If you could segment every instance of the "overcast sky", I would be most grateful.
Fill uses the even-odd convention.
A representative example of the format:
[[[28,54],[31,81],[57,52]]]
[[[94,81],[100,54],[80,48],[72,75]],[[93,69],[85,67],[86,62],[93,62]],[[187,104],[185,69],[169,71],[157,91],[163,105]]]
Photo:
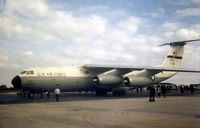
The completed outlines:
[[[57,1],[53,0],[0,0],[0,85],[5,84],[11,86],[10,81],[16,74],[25,69],[31,67],[58,66],[60,67],[65,66],[87,64],[123,65],[140,66],[152,66],[161,63],[169,50],[169,46],[158,47],[159,44],[175,41],[200,38],[200,0],[61,0]],[[185,46],[182,68],[191,68],[196,70],[200,70],[200,41]],[[180,73],[166,82],[183,83],[187,84],[200,82],[200,75],[188,73]]]

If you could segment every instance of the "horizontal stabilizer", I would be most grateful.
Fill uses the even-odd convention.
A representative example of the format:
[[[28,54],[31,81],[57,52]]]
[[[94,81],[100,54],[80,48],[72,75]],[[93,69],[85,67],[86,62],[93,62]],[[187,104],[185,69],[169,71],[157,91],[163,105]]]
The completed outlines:
[[[192,40],[178,41],[174,42],[166,43],[159,45],[160,46],[168,45],[173,46],[171,45],[178,46],[182,46],[188,44],[186,42],[200,41],[200,39],[196,39]]]

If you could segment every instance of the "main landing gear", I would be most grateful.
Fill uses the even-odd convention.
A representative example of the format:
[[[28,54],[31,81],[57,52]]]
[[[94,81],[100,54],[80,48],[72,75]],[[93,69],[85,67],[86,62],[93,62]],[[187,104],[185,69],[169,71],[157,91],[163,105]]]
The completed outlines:
[[[25,98],[27,97],[31,99],[34,98],[35,95],[34,92],[32,92],[23,90],[18,92],[17,91],[17,96],[21,96]]]

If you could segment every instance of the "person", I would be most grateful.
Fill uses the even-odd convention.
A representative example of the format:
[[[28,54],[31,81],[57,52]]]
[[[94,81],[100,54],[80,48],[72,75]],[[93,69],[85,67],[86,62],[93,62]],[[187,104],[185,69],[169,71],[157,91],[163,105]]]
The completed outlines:
[[[150,88],[150,97],[149,102],[155,102],[154,95],[155,97],[155,89],[152,85]]]
[[[137,94],[139,92],[139,88],[136,88]]]
[[[143,90],[141,86],[140,88],[140,92],[144,91]]]
[[[164,84],[161,88],[162,93],[165,99],[166,93],[166,88]]]
[[[40,94],[40,99],[43,99],[43,91],[41,91]]]
[[[170,86],[167,86],[167,91],[169,94],[170,90]]]
[[[193,85],[191,83],[190,87],[191,95],[193,95],[194,89]]]
[[[50,98],[50,92],[48,90],[46,93],[47,98]]]
[[[157,93],[159,98],[160,98],[161,88],[159,84],[157,87]]]
[[[55,92],[56,96],[56,100],[58,103],[59,99],[60,89],[56,88],[54,92]]]
[[[187,84],[184,89],[187,94],[189,89],[188,85]]]
[[[181,85],[180,88],[181,95],[183,95],[184,91],[184,85]]]
[[[25,99],[26,97],[26,91],[24,90],[22,90],[22,94]]]

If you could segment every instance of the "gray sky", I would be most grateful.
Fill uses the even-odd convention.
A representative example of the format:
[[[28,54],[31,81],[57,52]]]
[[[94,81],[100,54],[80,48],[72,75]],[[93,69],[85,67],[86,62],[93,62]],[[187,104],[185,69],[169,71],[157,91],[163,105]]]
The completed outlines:
[[[200,0],[141,0],[91,0],[61,0],[57,1],[49,0],[0,0],[0,85],[5,84],[11,86],[10,80],[18,73],[26,68],[38,66],[59,66],[59,67],[72,65],[91,64],[145,66],[149,66],[161,63],[169,50],[168,46],[162,47],[158,47],[159,44],[175,41],[200,38]],[[182,66],[184,68],[190,68],[200,70],[200,41],[186,45]],[[182,83],[187,84],[200,82],[200,74],[180,73],[166,82]]]

